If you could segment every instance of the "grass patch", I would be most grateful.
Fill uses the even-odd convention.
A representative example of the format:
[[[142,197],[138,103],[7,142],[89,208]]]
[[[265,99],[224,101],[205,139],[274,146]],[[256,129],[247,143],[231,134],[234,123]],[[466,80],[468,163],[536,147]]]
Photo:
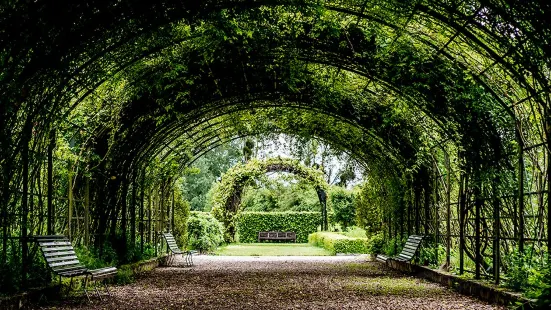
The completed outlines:
[[[352,277],[344,279],[343,288],[360,293],[371,295],[388,295],[412,297],[435,297],[446,292],[444,289],[438,286],[433,285],[423,280],[415,278],[385,277]]]
[[[278,243],[252,243],[250,244],[232,244],[220,247],[215,252],[216,255],[231,256],[331,256],[330,252],[322,248],[316,247],[306,243],[303,244],[299,243],[288,244]]]

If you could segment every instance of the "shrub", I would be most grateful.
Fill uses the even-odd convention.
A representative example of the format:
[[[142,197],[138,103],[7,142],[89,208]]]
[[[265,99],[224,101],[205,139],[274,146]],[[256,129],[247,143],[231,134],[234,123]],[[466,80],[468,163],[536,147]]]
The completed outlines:
[[[510,263],[507,272],[506,286],[515,290],[523,291],[528,298],[549,299],[549,289],[551,286],[551,282],[548,278],[549,274],[548,255],[547,253],[543,254],[537,251],[532,247],[528,247],[524,252],[524,253],[517,250],[508,257],[503,258]]]
[[[367,252],[371,254],[378,254],[382,253],[385,245],[384,235],[381,231],[377,233],[373,234],[369,239],[368,243]]]
[[[191,212],[187,222],[187,229],[189,238],[188,243],[191,247],[198,250],[203,253],[216,249],[223,241],[223,225],[210,214],[203,212]]]
[[[291,231],[296,232],[297,242],[307,242],[309,234],[316,231],[321,223],[321,216],[319,212],[243,212],[239,214],[237,221],[237,230],[239,238],[239,242],[248,243],[257,242],[258,234],[259,231]]]
[[[342,228],[345,229],[355,223],[356,211],[354,203],[354,195],[351,191],[344,189],[340,187],[332,187],[330,193],[329,204],[334,213],[334,222],[341,224]]]
[[[308,238],[309,243],[315,246],[322,247],[329,251],[334,255],[337,253],[367,253],[368,245],[368,238],[352,238],[341,234],[329,232],[317,232],[309,235]]]
[[[365,230],[359,227],[355,226],[350,226],[352,227],[348,227],[343,233],[345,235],[349,237],[356,238],[366,238],[367,234]]]
[[[180,198],[176,204],[175,202],[175,208],[173,234],[177,243],[180,248],[186,248],[188,239],[187,225],[187,221],[190,215],[190,203]]]

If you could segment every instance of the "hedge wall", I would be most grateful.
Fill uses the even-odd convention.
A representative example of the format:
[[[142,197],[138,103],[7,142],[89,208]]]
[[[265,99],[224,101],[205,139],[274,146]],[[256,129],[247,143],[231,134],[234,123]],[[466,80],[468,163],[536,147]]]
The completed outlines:
[[[308,234],[316,232],[321,223],[321,214],[318,212],[243,212],[239,214],[237,221],[237,231],[239,242],[248,243],[257,242],[258,231],[295,231],[298,243],[303,243],[308,242]]]
[[[367,238],[352,238],[341,234],[329,232],[317,232],[309,235],[308,238],[309,243],[315,246],[322,247],[328,250],[334,255],[337,253],[368,253],[369,247],[369,243]]]

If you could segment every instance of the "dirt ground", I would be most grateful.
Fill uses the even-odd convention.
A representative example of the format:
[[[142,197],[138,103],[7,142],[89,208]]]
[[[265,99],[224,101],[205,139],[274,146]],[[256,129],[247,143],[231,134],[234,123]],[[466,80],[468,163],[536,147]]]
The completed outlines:
[[[232,309],[505,309],[505,308],[487,304],[476,299],[461,295],[439,285],[420,279],[405,276],[385,268],[383,264],[376,262],[370,262],[360,256],[306,257],[246,257],[196,256],[195,266],[190,268],[176,267],[162,267],[142,275],[133,284],[121,286],[110,286],[114,297],[108,297],[103,302],[96,298],[89,303],[83,299],[75,298],[60,303],[37,307],[37,309]]]

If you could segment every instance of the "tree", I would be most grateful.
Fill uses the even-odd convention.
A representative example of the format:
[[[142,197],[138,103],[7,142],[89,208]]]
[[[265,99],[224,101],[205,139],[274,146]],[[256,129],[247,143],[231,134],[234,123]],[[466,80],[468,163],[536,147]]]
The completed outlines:
[[[334,221],[342,226],[343,229],[348,227],[354,225],[355,221],[356,213],[354,202],[354,196],[352,192],[341,187],[333,186],[330,192],[330,204],[333,210],[334,214]]]

